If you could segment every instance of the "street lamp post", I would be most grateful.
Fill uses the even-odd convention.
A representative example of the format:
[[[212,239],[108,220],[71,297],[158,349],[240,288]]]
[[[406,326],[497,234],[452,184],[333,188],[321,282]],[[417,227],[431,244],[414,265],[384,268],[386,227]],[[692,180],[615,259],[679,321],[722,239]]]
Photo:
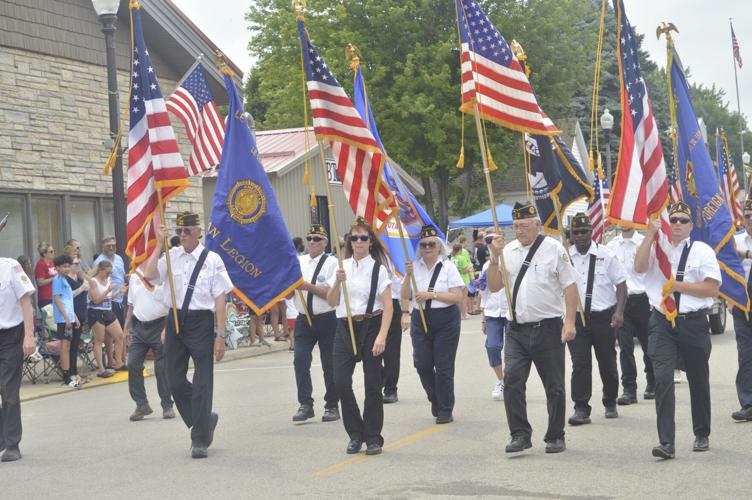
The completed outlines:
[[[105,37],[108,84],[109,115],[110,135],[114,141],[119,131],[120,116],[115,45],[114,34],[116,30],[117,14],[121,0],[92,0],[92,4],[103,26],[102,31]],[[122,160],[122,149],[118,143],[115,165],[111,172],[113,200],[115,237],[117,242],[117,251],[126,262],[125,247],[127,242],[126,223],[126,204]]]
[[[747,192],[749,193],[752,186],[752,169],[750,166],[750,154],[745,151],[742,156],[743,167],[743,171],[745,175],[746,185]]]
[[[600,118],[601,127],[604,131],[606,147],[606,173],[608,185],[612,186],[611,158],[611,144],[610,146],[611,133],[614,123],[614,118],[610,111],[606,108]]]

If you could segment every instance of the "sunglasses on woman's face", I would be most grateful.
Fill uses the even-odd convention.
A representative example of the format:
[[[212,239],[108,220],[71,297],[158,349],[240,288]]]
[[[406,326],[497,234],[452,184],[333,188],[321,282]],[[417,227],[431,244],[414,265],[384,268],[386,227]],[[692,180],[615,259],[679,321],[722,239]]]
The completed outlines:
[[[420,245],[420,248],[432,248],[436,247],[436,242],[432,241],[428,241],[430,242],[422,242],[418,245]]]
[[[306,239],[309,242],[320,242],[324,240],[324,238],[317,236],[307,236]]]
[[[491,236],[486,236],[484,240],[487,245],[492,243],[494,238],[494,235],[489,235]]]
[[[356,242],[358,241],[365,242],[369,241],[370,237],[369,235],[351,235],[349,238],[351,242]]]

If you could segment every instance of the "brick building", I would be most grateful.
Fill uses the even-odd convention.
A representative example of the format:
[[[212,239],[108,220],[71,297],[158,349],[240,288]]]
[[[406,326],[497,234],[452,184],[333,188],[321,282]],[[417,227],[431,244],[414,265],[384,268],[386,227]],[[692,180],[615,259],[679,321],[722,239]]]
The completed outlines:
[[[80,239],[86,259],[97,251],[101,237],[114,234],[111,179],[100,172],[108,154],[109,127],[104,37],[91,0],[1,0],[0,5],[0,219],[9,211],[9,221],[0,238],[0,256],[30,255],[37,259],[36,246],[43,240],[59,249],[68,238]],[[200,52],[209,56],[218,49],[170,0],[141,0],[145,40],[166,99]],[[130,72],[130,35],[128,1],[121,2],[115,36],[122,124],[127,136],[128,118],[126,110]],[[202,179],[193,177],[190,187],[171,204],[170,211],[189,209],[203,212]],[[219,104],[226,104],[227,99],[220,73],[210,64],[205,64],[210,87]],[[182,125],[175,119],[175,129],[185,160],[190,150]],[[229,62],[241,78],[243,74]]]

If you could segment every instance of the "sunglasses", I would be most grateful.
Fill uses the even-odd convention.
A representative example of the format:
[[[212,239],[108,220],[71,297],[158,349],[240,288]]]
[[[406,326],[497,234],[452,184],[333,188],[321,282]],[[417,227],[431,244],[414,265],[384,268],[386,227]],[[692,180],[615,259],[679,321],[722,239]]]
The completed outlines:
[[[176,232],[177,235],[186,234],[190,234],[192,228],[176,228],[175,232]]]
[[[671,224],[678,224],[676,223],[684,224],[688,224],[692,221],[688,218],[671,217],[669,220]]]
[[[492,235],[490,236],[486,236],[484,239],[485,243],[487,244],[491,244],[493,242],[494,236]]]
[[[317,236],[307,236],[306,239],[309,242],[319,242],[324,240],[325,238]]]
[[[369,235],[351,235],[348,239],[352,242],[356,242],[358,241],[365,242],[369,241],[370,237]]]
[[[575,235],[585,235],[591,232],[591,229],[579,229],[577,230],[572,230],[572,234]]]
[[[428,241],[430,242],[422,242],[418,245],[420,245],[420,248],[432,248],[436,247],[436,242],[432,241]]]
[[[80,261],[74,261],[73,260],[72,265],[80,265]]]

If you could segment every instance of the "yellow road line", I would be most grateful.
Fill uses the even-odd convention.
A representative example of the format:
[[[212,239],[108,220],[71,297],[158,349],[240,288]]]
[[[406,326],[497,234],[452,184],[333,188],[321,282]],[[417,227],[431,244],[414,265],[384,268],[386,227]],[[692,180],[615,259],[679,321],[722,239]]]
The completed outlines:
[[[438,432],[445,431],[450,426],[444,425],[435,425],[431,427],[384,446],[384,450],[392,450],[412,443],[427,437]],[[374,456],[364,455],[359,455],[344,461],[319,470],[313,473],[314,476],[324,476],[336,473],[350,466],[361,463],[367,460],[374,458]]]

